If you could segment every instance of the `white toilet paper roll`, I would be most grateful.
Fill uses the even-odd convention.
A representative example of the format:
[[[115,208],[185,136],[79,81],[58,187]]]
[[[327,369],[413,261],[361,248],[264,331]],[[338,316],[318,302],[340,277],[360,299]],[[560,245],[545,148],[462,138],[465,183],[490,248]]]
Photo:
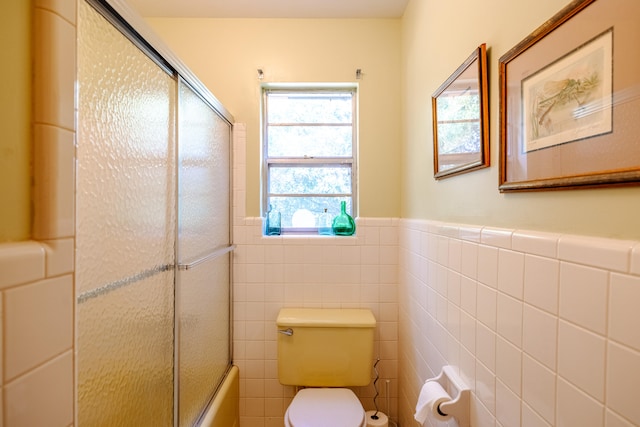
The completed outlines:
[[[388,416],[383,413],[379,411],[375,411],[371,410],[366,412],[366,422],[367,420],[366,427],[388,427]],[[377,416],[377,419],[373,419],[374,415]]]
[[[451,398],[444,388],[436,381],[427,381],[423,386],[420,393],[416,407],[416,411],[414,418],[422,425],[429,418],[433,420],[446,421],[452,417],[449,415],[444,415],[438,411],[438,405],[451,400]]]

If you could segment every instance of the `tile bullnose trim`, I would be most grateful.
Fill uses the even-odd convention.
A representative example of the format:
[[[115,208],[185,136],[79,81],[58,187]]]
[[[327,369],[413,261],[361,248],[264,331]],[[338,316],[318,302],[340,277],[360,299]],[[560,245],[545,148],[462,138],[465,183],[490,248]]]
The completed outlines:
[[[633,241],[572,235],[560,236],[558,243],[558,258],[565,261],[569,261],[626,273],[630,272],[631,260],[631,256],[634,246],[638,243]]]
[[[34,241],[26,241],[24,242],[4,243],[0,244],[0,271],[2,271],[2,275],[0,275],[0,289],[7,288],[13,286],[25,284],[45,278],[45,265],[46,255],[45,248],[41,243]]]
[[[439,227],[438,234],[452,238],[458,239],[460,236],[460,226],[455,224],[448,223],[444,223]]]
[[[481,243],[487,245],[501,248],[506,249],[512,249],[512,238],[514,230],[510,229],[500,228],[487,227],[483,227],[481,233]]]
[[[512,249],[519,251],[550,258],[557,258],[558,250],[558,241],[562,236],[558,234],[523,230],[517,230],[513,233],[512,240]]]
[[[482,227],[478,226],[474,226],[460,225],[459,235],[460,239],[465,241],[472,242],[480,243],[481,239]]]

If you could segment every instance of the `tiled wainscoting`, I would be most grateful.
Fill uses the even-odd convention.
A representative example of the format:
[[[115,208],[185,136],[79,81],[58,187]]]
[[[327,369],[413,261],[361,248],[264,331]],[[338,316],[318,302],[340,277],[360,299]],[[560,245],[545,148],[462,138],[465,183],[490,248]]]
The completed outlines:
[[[474,227],[425,221],[401,220],[399,231],[400,258],[399,281],[399,400],[400,426],[414,426],[413,413],[422,382],[440,372],[442,365],[453,365],[473,391],[471,407],[472,425],[477,427],[550,426],[566,427],[587,426],[628,427],[640,425],[640,245],[636,242],[511,230]]]
[[[389,385],[392,414],[396,414],[397,378],[397,304],[398,228],[396,219],[358,219],[357,224],[357,236],[349,237],[265,237],[261,236],[262,222],[260,218],[249,218],[234,227],[234,236],[237,247],[234,254],[234,363],[240,367],[240,407],[242,427],[282,427],[285,410],[294,394],[293,387],[279,385],[277,374],[276,319],[280,307],[371,308],[377,322],[374,354],[380,357],[378,387],[380,395],[377,401],[379,409],[387,413],[385,389],[387,379],[391,381]],[[373,409],[374,387],[353,388],[367,410]]]

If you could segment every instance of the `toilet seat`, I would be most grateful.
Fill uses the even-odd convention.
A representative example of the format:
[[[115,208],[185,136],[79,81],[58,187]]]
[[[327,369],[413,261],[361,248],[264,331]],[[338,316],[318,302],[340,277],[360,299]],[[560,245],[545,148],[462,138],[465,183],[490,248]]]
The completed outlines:
[[[306,388],[298,392],[291,403],[285,415],[285,427],[366,427],[365,411],[357,397],[350,389],[342,388]]]

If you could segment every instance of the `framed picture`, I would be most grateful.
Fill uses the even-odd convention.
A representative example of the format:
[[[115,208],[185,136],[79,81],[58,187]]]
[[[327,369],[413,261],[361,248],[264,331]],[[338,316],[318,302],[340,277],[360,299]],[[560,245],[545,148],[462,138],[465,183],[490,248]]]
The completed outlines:
[[[434,178],[440,179],[482,168],[488,167],[490,163],[489,150],[488,95],[486,45],[482,43],[436,91],[432,97],[434,147]]]
[[[640,182],[640,65],[636,48],[640,37],[640,2],[623,0],[575,0],[499,59],[500,103],[500,159],[499,188],[500,192],[564,189],[636,184]]]

